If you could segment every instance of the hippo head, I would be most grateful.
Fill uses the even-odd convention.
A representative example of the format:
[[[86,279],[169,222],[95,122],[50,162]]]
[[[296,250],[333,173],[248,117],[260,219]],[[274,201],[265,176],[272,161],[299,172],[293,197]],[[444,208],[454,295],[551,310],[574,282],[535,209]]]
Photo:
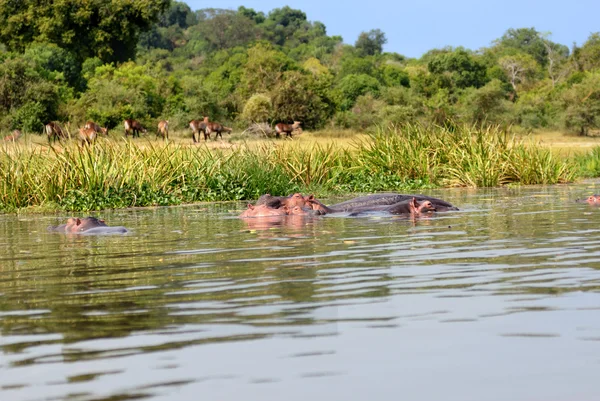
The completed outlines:
[[[105,227],[107,226],[104,220],[98,219],[94,217],[88,217],[84,218],[69,218],[65,227],[65,233],[78,233],[83,232],[92,228],[101,227]]]
[[[289,197],[285,199],[285,203],[284,203],[288,208],[292,208],[296,206],[301,207],[299,208],[305,207],[309,207],[310,203],[302,194],[298,193],[295,193]]]
[[[437,211],[435,207],[429,200],[425,200],[419,203],[414,196],[409,202],[409,206],[410,214],[413,215],[418,215],[422,213],[433,211]]]
[[[437,210],[435,206],[429,200],[425,200],[421,202],[420,202],[418,206],[418,209],[419,213],[434,211],[436,211]]]
[[[240,218],[255,217],[283,216],[287,214],[287,210],[283,208],[272,208],[264,204],[259,205],[255,206],[248,204],[248,208],[239,216]]]
[[[312,209],[298,206],[293,206],[295,207],[287,207],[287,211],[288,215],[301,216],[305,216],[314,214]]]
[[[600,205],[600,195],[596,194],[589,196],[586,200],[587,203],[593,205]]]
[[[305,197],[306,205],[314,211],[318,213],[315,214],[325,214],[331,211],[322,203],[318,200],[312,194],[310,195]]]

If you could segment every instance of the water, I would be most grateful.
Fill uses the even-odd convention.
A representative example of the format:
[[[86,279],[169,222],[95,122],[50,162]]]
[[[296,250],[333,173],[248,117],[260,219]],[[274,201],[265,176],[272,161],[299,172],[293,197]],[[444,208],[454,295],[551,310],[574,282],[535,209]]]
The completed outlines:
[[[600,209],[572,201],[598,191],[595,182],[580,185],[488,190],[442,190],[428,193],[456,204],[462,211],[414,220],[390,217],[289,219],[272,227],[235,218],[245,205],[238,203],[102,212],[110,225],[124,225],[133,231],[128,236],[72,237],[46,232],[46,226],[63,222],[69,216],[0,216],[0,400],[125,400],[145,398],[155,400],[302,400],[311,399],[380,400],[597,400],[599,395],[596,373],[600,363]]]

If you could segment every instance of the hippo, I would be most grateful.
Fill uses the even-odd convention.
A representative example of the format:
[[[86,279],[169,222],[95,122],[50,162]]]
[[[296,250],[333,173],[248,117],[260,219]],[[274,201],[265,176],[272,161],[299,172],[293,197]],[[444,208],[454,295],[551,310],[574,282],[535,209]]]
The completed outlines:
[[[288,196],[273,196],[269,194],[262,195],[256,202],[255,206],[265,205],[271,208],[275,208],[276,209],[285,206],[291,208],[295,206],[304,207],[311,207],[310,202],[302,194],[298,193],[293,194]]]
[[[283,207],[277,208],[270,207],[263,203],[264,204],[256,205],[248,204],[248,208],[238,217],[243,218],[266,217],[280,216],[284,216],[288,214],[287,209]]]
[[[120,226],[114,226],[112,227],[107,225],[104,220],[98,219],[94,217],[90,217],[80,218],[72,217],[68,219],[66,224],[48,227],[48,231],[70,234],[98,235],[109,234],[124,234],[128,232],[127,228]]]
[[[418,216],[424,213],[436,211],[436,208],[431,201],[425,200],[418,202],[414,196],[412,199],[400,202],[390,205],[363,206],[352,209],[350,216],[355,216],[369,212],[382,212],[396,215],[407,214],[414,216]]]
[[[576,202],[583,203],[587,203],[591,205],[598,206],[600,206],[600,195],[596,194],[592,195],[591,194],[588,198],[584,199],[577,199]]]
[[[459,209],[451,204],[441,199],[436,198],[423,195],[410,195],[394,193],[379,193],[359,197],[329,206],[330,209],[339,212],[351,211],[358,207],[382,205],[391,205],[410,200],[414,198],[419,202],[427,200],[433,204],[438,212],[443,211],[454,211]]]

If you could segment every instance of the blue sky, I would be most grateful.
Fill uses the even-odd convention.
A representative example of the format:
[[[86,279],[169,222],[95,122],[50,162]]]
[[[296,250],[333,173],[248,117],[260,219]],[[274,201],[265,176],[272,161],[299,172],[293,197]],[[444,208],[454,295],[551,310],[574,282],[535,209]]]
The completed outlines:
[[[513,0],[495,1],[457,0],[453,1],[435,0],[406,2],[399,0],[279,0],[220,0],[216,1],[196,0],[183,0],[194,10],[205,8],[237,9],[240,5],[264,12],[287,5],[305,12],[309,21],[321,21],[326,25],[328,35],[341,35],[346,43],[353,44],[362,31],[378,28],[385,32],[388,42],[384,47],[384,51],[397,52],[410,57],[420,57],[425,51],[446,46],[462,46],[474,50],[488,46],[510,28],[534,27],[541,32],[551,32],[551,40],[571,47],[574,41],[581,46],[591,33],[600,31],[600,0],[582,0],[563,1],[551,0]]]

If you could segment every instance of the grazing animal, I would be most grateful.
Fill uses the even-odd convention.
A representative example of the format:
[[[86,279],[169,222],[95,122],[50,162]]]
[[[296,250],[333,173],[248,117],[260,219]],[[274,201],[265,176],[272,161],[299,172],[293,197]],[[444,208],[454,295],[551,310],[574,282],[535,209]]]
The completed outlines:
[[[79,138],[81,142],[81,145],[89,144],[89,145],[93,144],[97,136],[97,131],[93,128],[87,128],[83,127],[85,128],[79,128]]]
[[[294,121],[294,123],[290,125],[291,124],[280,123],[276,124],[275,129],[276,133],[276,137],[279,138],[281,134],[281,133],[285,133],[287,138],[288,136],[292,138],[292,132],[300,128],[301,122],[299,121]]]
[[[196,120],[194,120],[190,121],[189,125],[192,131],[192,136],[194,144],[195,143],[199,141],[199,132],[202,131],[204,135],[204,139],[207,140],[209,136],[209,133],[208,135],[206,129],[207,127],[206,122],[208,121],[208,117],[204,117],[204,121]]]
[[[91,120],[89,120],[85,123],[84,128],[87,129],[94,129],[94,131],[98,134],[102,134],[108,136],[108,129],[104,127],[100,127],[98,124]]]
[[[63,128],[58,122],[52,121],[45,125],[45,130],[48,138],[48,142],[59,140],[63,139],[67,139],[69,136],[68,131]]]
[[[140,131],[146,134],[147,132],[146,128],[144,128],[140,122],[136,120],[132,119],[126,119],[124,121],[125,133],[126,138],[130,132],[133,138],[137,135],[138,139],[140,135],[139,136]]]
[[[22,136],[22,132],[20,130],[16,129],[17,130],[12,131],[11,135],[5,137],[4,140],[6,141],[10,141],[15,142]]]
[[[168,127],[169,123],[168,120],[161,120],[158,124],[158,130],[156,135],[158,138],[159,134],[163,137],[164,140],[168,140]]]
[[[225,131],[230,133],[232,132],[232,128],[226,127],[219,123],[213,122],[210,122],[206,123],[206,132],[209,138],[212,132],[215,132],[215,140],[220,136],[222,140],[222,132]]]

